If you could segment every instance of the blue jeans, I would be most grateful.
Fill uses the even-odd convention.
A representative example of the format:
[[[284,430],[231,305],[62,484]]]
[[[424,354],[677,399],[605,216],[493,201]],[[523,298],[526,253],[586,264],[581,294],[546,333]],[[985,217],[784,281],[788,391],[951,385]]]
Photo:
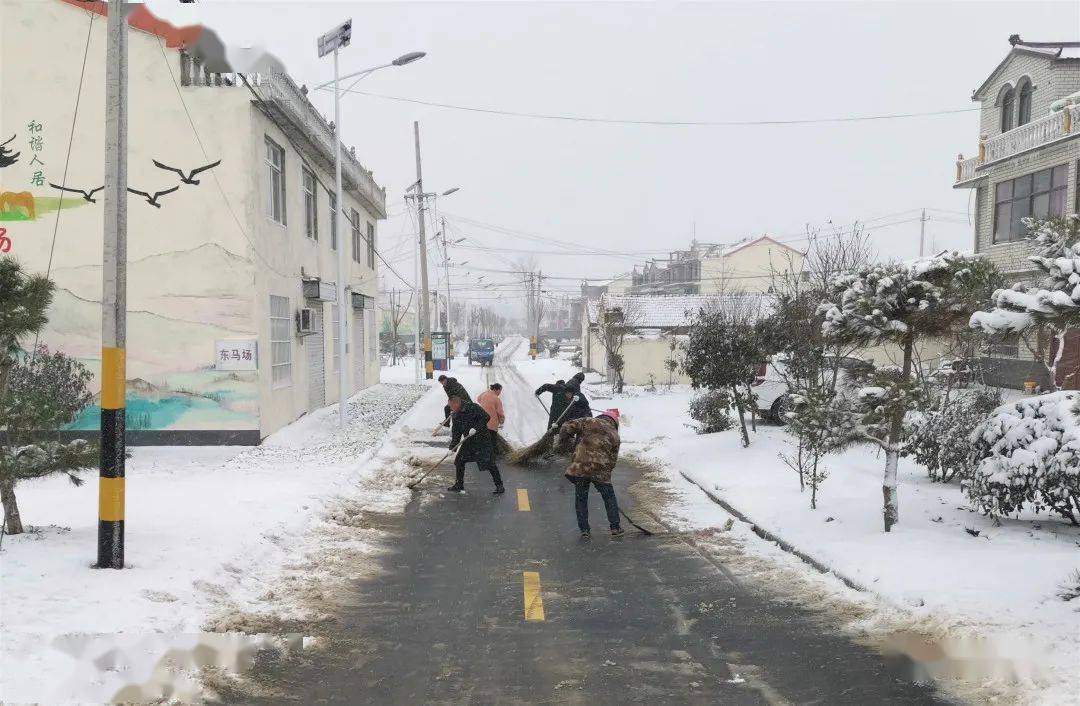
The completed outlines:
[[[583,532],[590,530],[588,519],[588,496],[590,484],[595,485],[603,500],[610,528],[615,529],[620,528],[619,511],[614,489],[612,484],[593,481],[588,479],[575,477],[571,479],[575,486],[575,507],[579,529]]]

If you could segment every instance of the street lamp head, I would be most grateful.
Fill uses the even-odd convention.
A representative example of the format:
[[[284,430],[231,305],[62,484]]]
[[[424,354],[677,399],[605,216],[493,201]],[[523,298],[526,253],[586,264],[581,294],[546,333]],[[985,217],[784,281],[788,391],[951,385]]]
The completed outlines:
[[[395,66],[402,66],[420,59],[426,56],[426,52],[410,52],[399,57],[391,63]]]
[[[460,187],[454,187],[452,188],[447,190],[442,193],[442,196],[447,196],[456,192],[459,191]]]

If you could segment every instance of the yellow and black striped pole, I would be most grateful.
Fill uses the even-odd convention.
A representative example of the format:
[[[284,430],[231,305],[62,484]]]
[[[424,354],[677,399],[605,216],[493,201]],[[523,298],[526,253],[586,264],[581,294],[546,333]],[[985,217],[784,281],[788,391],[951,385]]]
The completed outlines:
[[[424,342],[424,354],[425,376],[426,379],[432,379],[434,368],[432,350],[432,341],[430,335],[425,335]]]
[[[127,150],[127,28],[121,2],[110,2],[108,16],[106,74],[106,119],[102,321],[101,416],[100,443],[98,556],[97,568],[124,568],[125,461],[126,300]]]

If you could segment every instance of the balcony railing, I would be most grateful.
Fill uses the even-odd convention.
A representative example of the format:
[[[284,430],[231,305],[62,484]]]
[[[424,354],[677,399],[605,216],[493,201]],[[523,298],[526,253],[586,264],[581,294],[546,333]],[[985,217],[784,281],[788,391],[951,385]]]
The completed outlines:
[[[255,88],[260,97],[277,105],[295,125],[301,128],[305,137],[319,149],[332,170],[334,155],[334,136],[332,127],[313,106],[289,75],[278,73],[262,75],[261,84]],[[348,151],[343,149],[342,156],[342,177],[345,189],[357,191],[382,217],[386,216],[385,191],[374,180],[371,172],[365,169]]]
[[[1041,118],[993,137],[980,139],[978,156],[966,159],[960,154],[956,163],[956,183],[965,182],[977,176],[976,172],[981,167],[1076,134],[1080,134],[1080,105],[1070,104],[1059,111],[1051,113]]]

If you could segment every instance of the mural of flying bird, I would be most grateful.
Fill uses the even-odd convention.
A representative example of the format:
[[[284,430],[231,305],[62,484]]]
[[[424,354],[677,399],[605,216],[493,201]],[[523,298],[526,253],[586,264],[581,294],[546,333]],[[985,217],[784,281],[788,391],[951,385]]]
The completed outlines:
[[[50,187],[63,191],[81,194],[84,200],[91,203],[95,203],[98,201],[92,197],[94,194],[104,189],[104,186],[98,187],[89,191],[57,185],[49,182]]]
[[[146,192],[130,188],[126,189],[130,193],[144,197],[149,204],[157,208],[161,208],[161,204],[158,202],[158,198],[178,190],[180,186],[175,186],[169,189],[156,192],[152,195]]]
[[[17,153],[12,153],[12,151],[5,146],[13,141],[17,135],[13,135],[10,139],[0,144],[0,168],[8,167],[17,162],[21,152]]]
[[[215,162],[192,170],[190,173],[186,174],[180,169],[166,165],[156,160],[152,160],[155,166],[161,169],[173,172],[179,175],[181,182],[185,184],[197,185],[201,182],[193,178],[202,172],[204,172],[217,166],[221,163],[221,159]]]

